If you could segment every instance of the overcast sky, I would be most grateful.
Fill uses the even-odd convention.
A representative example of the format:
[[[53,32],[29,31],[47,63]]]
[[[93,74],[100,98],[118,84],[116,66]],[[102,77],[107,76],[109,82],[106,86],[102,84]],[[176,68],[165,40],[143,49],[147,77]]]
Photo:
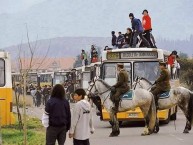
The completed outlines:
[[[137,18],[141,19],[143,9],[148,9],[151,17],[152,17],[153,33],[156,38],[160,37],[173,40],[181,39],[182,40],[189,39],[190,35],[193,34],[193,0],[0,0],[0,48],[20,43],[21,39],[26,42],[26,30],[24,24],[27,23],[29,28],[30,37],[32,41],[36,39],[37,35],[39,39],[45,39],[57,37],[70,36],[74,37],[78,36],[103,37],[111,37],[110,33],[112,30],[125,32],[126,28],[131,26],[128,16],[129,12],[133,12]]]

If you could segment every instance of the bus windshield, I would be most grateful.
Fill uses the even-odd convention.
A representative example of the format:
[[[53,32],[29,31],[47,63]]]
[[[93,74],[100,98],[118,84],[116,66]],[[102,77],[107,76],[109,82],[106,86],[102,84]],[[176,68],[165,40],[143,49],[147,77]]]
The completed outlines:
[[[110,85],[114,85],[117,81],[117,63],[106,63],[103,65],[103,69],[102,76],[103,78],[102,79]],[[128,72],[129,78],[130,78],[128,83],[131,83],[131,80],[130,82],[131,78],[131,63],[124,63],[124,67],[127,72]]]
[[[0,86],[4,86],[5,84],[5,63],[3,59],[0,59]]]
[[[153,83],[155,82],[155,81],[158,77],[160,73],[159,68],[159,63],[157,62],[134,62],[134,79],[137,76],[142,77],[148,80]]]

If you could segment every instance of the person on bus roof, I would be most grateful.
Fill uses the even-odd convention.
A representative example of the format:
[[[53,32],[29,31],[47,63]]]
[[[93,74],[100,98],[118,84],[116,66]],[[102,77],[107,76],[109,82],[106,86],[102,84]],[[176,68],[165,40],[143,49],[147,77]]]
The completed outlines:
[[[151,40],[151,35],[150,34],[152,30],[151,18],[148,13],[148,10],[144,9],[146,10],[143,10],[142,14],[143,14],[142,20],[143,30],[144,28],[144,33],[145,35],[144,36],[147,40],[151,46],[151,48],[154,48],[154,46]]]
[[[134,35],[133,36],[133,43],[132,47],[135,48],[137,43],[137,36],[139,36],[146,47],[150,48],[151,47],[149,43],[145,38],[143,35],[143,29],[142,24],[140,20],[134,17],[133,13],[131,13],[130,12],[129,17],[131,20],[132,27]]]
[[[170,80],[170,77],[167,69],[166,68],[166,63],[164,62],[160,62],[159,65],[161,71],[160,74],[159,78],[156,80],[154,84],[156,85],[152,87],[151,90],[152,94],[154,95],[156,107],[158,110],[158,103],[159,97],[158,95],[165,92],[170,91],[171,88],[169,80]]]
[[[93,44],[91,47],[91,63],[94,63],[98,61],[98,53],[95,47],[94,46]]]
[[[117,48],[116,41],[117,43],[117,38],[115,34],[115,31],[113,31],[111,32],[112,36],[112,45],[115,50]]]
[[[122,48],[124,41],[124,35],[120,32],[118,32],[117,42],[117,46],[119,49]]]
[[[111,87],[111,92],[112,90],[113,95],[111,95],[111,99],[114,103],[115,105],[116,106],[112,108],[115,113],[119,112],[118,111],[119,104],[120,98],[121,95],[129,91],[130,89],[128,85],[129,77],[127,72],[124,68],[124,64],[122,63],[118,63],[117,66],[117,71],[119,72],[118,76],[118,80],[116,84]]]

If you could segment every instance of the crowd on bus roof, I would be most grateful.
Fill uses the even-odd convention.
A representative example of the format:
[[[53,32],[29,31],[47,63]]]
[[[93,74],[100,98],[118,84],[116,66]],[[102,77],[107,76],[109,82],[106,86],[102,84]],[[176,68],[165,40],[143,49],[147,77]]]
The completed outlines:
[[[98,51],[96,49],[94,45],[91,45],[90,56],[90,63],[94,63],[99,61],[98,55]],[[89,62],[88,59],[87,52],[86,54],[85,50],[82,50],[81,54],[82,66],[87,66]]]
[[[136,18],[135,17],[133,13],[130,13],[129,16],[131,23],[132,28],[128,28],[127,27],[125,35],[120,32],[116,33],[119,35],[116,35],[115,31],[113,31],[111,32],[112,36],[112,45],[114,49],[119,48],[117,49],[124,48],[136,48],[137,44],[138,44],[139,47],[141,47],[156,48],[156,43],[154,37],[152,33],[152,27],[151,18],[148,12],[149,11],[145,9],[142,13],[143,17],[142,18],[142,22],[140,19]],[[106,45],[105,50],[109,49],[108,48]]]

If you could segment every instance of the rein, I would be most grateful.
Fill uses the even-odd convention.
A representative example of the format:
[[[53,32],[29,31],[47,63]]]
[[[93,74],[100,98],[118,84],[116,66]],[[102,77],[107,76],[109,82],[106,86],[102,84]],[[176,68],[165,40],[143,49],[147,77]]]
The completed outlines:
[[[95,80],[93,84],[90,89],[90,90],[87,91],[89,92],[90,94],[93,87],[94,87],[97,80]],[[101,95],[107,92],[112,88],[110,86],[110,88],[104,91],[104,92],[99,93],[97,94]],[[104,100],[102,104],[103,106],[106,100],[107,100],[110,95],[111,91]]]

